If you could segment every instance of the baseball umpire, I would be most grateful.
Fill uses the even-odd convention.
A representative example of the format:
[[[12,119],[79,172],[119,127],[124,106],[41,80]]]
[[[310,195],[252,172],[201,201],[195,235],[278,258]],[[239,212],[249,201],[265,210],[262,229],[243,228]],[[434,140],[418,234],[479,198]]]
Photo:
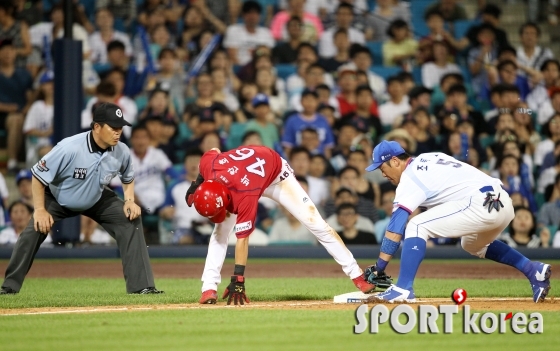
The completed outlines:
[[[82,214],[91,218],[102,225],[117,242],[121,255],[127,292],[134,294],[158,294],[163,292],[156,289],[143,233],[140,207],[134,203],[134,171],[128,147],[119,141],[124,126],[131,126],[123,117],[122,110],[116,105],[109,103],[102,103],[95,109],[90,131],[66,138],[60,142],[41,160],[31,168],[33,174],[32,185],[33,200],[35,211],[27,227],[20,235],[12,253],[0,294],[14,294],[20,292],[25,276],[31,267],[36,253],[54,223],[62,219]],[[125,197],[124,202],[106,186],[118,173],[123,184]]]

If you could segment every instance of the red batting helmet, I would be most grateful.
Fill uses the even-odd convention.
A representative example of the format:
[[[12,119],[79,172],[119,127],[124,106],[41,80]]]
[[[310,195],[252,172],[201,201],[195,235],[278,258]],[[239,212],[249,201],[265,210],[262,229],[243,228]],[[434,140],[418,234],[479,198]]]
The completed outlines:
[[[203,182],[196,190],[194,193],[194,204],[195,208],[199,214],[209,219],[214,223],[220,223],[224,221],[227,213],[227,208],[231,201],[231,196],[230,192],[225,185],[215,180],[209,180]]]

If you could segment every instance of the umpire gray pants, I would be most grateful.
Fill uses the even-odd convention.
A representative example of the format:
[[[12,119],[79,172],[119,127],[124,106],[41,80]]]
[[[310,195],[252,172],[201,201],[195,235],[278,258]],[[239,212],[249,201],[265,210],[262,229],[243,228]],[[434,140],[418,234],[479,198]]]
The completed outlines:
[[[120,251],[127,293],[132,293],[148,287],[155,287],[154,280],[143,232],[142,222],[140,216],[131,222],[125,215],[123,209],[123,201],[112,191],[108,189],[104,190],[101,197],[95,205],[89,209],[80,213],[72,211],[60,205],[47,188],[45,192],[45,207],[55,222],[82,214],[98,222],[116,241]],[[36,253],[47,236],[34,230],[34,218],[32,217],[26,228],[20,235],[14,247],[10,261],[7,267],[4,281],[1,287],[7,287],[19,292],[22,286],[25,277],[32,265]]]

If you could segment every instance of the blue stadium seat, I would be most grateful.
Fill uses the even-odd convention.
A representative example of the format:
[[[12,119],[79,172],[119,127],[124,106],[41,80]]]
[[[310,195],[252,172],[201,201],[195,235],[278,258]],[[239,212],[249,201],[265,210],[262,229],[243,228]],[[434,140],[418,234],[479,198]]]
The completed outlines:
[[[412,73],[414,80],[417,85],[422,85],[422,75],[421,66],[415,66],[413,69]]]
[[[401,72],[403,68],[397,67],[388,67],[376,65],[370,67],[370,71],[375,73],[380,76],[385,80],[389,77],[397,74]]]
[[[294,65],[290,64],[276,64],[275,67],[277,71],[277,76],[285,80],[286,78],[292,74],[296,73],[297,69],[298,68]]]
[[[466,35],[468,31],[476,22],[472,20],[459,20],[454,22],[453,27],[454,25],[454,36],[456,39],[460,39],[466,36]]]
[[[423,21],[425,10],[433,3],[437,1],[432,0],[411,0],[410,3],[410,10],[412,15],[413,21],[416,17],[416,19],[422,19]]]
[[[371,53],[373,60],[373,64],[376,65],[381,65],[383,61],[382,48],[382,42],[376,42],[370,41],[365,44]]]
[[[241,145],[243,136],[245,132],[246,127],[244,123],[233,123],[230,128],[229,134],[227,139],[226,142],[226,147],[229,151],[230,150],[237,147]]]
[[[414,37],[418,39],[428,35],[430,31],[425,22],[423,17],[419,18],[413,16],[412,21],[412,22]]]

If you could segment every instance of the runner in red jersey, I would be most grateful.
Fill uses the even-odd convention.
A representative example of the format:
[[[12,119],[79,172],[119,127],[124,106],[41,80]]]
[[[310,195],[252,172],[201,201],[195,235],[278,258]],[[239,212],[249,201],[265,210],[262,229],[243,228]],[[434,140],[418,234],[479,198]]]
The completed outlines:
[[[216,224],[210,239],[209,247],[203,274],[202,296],[199,302],[203,304],[215,304],[217,299],[217,287],[221,281],[220,273],[225,259],[230,231],[234,230],[237,238],[235,253],[235,268],[231,281],[222,298],[228,298],[228,303],[242,304],[249,301],[245,294],[244,271],[248,254],[248,236],[254,231],[258,201],[261,196],[271,198],[283,206],[314,234],[318,240],[341,266],[343,270],[353,281],[357,288],[366,293],[375,290],[375,285],[367,283],[364,279],[362,271],[351,253],[346,247],[338,235],[323,219],[312,201],[296,179],[287,161],[274,151],[264,146],[245,146],[222,153],[217,149],[213,149],[203,155],[199,167],[199,177],[186,194],[186,199],[189,206],[194,205],[198,212]]]

